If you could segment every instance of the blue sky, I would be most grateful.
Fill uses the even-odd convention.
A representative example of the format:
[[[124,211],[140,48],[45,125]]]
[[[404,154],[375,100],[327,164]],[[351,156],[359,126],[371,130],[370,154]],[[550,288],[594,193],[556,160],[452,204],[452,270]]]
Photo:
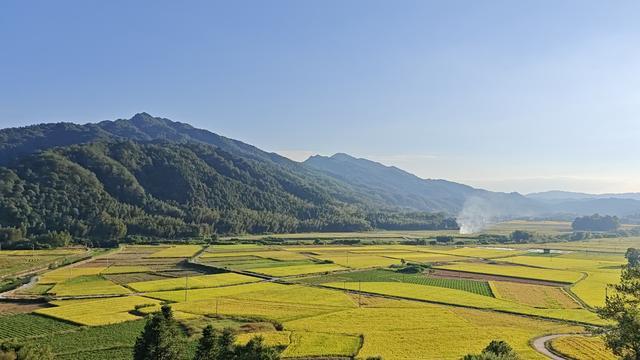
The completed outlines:
[[[4,1],[0,2],[0,125],[5,127],[57,121],[88,122],[127,117],[142,111],[188,123],[301,160],[309,154],[344,152],[404,168],[424,178],[445,178],[495,190],[527,192],[554,189],[600,192],[640,191],[640,21],[640,1],[372,1],[103,1]]]

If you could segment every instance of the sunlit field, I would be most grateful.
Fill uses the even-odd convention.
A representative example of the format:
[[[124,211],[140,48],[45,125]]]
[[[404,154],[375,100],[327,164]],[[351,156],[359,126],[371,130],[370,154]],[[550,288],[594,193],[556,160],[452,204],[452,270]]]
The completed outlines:
[[[0,316],[0,337],[7,339],[38,339],[51,343],[60,358],[128,359],[134,339],[126,338],[139,330],[144,317],[158,311],[162,302],[169,304],[193,341],[204,324],[237,329],[239,344],[256,335],[263,336],[267,344],[281,346],[285,358],[312,357],[353,357],[382,356],[385,360],[419,358],[425,354],[437,359],[458,359],[465,354],[480,351],[491,339],[505,339],[516,349],[523,359],[544,359],[530,344],[533,338],[552,333],[581,333],[586,327],[605,324],[592,310],[603,303],[607,285],[618,281],[621,266],[625,263],[623,247],[640,246],[638,238],[613,238],[559,243],[494,246],[466,245],[408,245],[405,239],[384,243],[344,245],[301,244],[265,245],[254,243],[217,245],[128,246],[95,256],[82,262],[44,271],[36,281],[21,292],[47,296],[50,307],[35,308],[32,313]],[[578,358],[608,358],[599,338],[565,337],[554,340],[553,347],[557,352]],[[85,353],[63,349],[63,343],[113,330],[119,332],[100,349],[87,345]],[[528,224],[532,228],[562,232],[563,223]],[[74,256],[82,251],[35,253],[39,257]],[[529,249],[565,249],[560,253],[543,254]],[[5,256],[28,256],[6,252]],[[517,224],[500,225],[505,230]],[[430,334],[429,341],[424,341],[424,334]]]

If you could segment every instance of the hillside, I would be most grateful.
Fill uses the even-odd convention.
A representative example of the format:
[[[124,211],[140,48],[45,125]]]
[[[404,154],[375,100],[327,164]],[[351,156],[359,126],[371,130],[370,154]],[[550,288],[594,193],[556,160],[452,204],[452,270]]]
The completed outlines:
[[[388,166],[365,159],[358,159],[346,154],[337,154],[330,157],[314,156],[306,160],[305,164],[321,171],[328,175],[351,185],[362,194],[375,194],[381,201],[399,207],[415,209],[423,211],[444,211],[451,214],[458,214],[464,209],[467,202],[482,202],[487,206],[494,208],[497,216],[509,216],[528,215],[540,210],[536,202],[528,199],[517,193],[499,193],[474,188],[470,186],[440,179],[422,179],[412,174],[392,166]]]
[[[594,194],[574,192],[558,191],[548,191],[546,192],[534,193],[526,195],[527,198],[532,199],[541,203],[558,213],[575,214],[585,215],[597,213],[625,217],[640,214],[640,193],[624,193]]]
[[[176,238],[199,236],[215,233],[223,234],[310,231],[351,231],[375,228],[406,229],[456,228],[455,221],[438,214],[400,212],[353,191],[351,186],[321,174],[315,170],[277,155],[264,152],[250,145],[182,124],[138,113],[133,119],[84,125],[62,124],[45,124],[19,129],[0,130],[5,167],[0,167],[0,226],[19,229],[30,236],[47,236],[52,231],[68,231],[73,237],[114,240],[129,236]]]

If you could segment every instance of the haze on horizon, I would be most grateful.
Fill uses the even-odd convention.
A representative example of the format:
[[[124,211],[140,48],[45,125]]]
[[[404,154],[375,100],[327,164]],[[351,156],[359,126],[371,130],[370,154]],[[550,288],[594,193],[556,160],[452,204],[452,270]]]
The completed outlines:
[[[342,152],[402,168],[424,178],[443,178],[493,190],[526,192],[564,190],[600,193],[640,191],[640,168],[637,157],[640,152],[640,24],[637,20],[640,3],[632,1],[609,3],[598,1],[402,1],[282,1],[275,5],[258,1],[176,3],[160,1],[86,3],[81,1],[25,2],[10,0],[0,5],[0,128],[61,121],[82,123],[128,117],[141,111],[194,125],[299,160],[317,153],[327,155]]]

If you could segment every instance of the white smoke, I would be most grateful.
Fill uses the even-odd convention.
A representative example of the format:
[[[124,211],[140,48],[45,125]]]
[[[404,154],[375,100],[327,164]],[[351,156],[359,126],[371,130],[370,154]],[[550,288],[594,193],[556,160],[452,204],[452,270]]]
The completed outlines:
[[[491,225],[497,223],[503,215],[503,210],[496,206],[490,201],[484,198],[476,196],[474,196],[467,199],[464,204],[462,209],[458,215],[456,220],[460,227],[460,234],[470,234],[479,232],[485,229]]]

